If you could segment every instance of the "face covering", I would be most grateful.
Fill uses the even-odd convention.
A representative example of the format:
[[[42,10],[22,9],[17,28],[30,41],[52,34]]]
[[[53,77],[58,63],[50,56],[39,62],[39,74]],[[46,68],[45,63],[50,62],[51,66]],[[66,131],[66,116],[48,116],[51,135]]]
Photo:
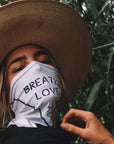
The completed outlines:
[[[15,117],[9,124],[9,125],[14,124],[20,127],[36,127],[36,124],[40,124],[46,126],[51,126],[55,127],[56,123],[57,115],[57,107],[56,103],[60,100],[61,92],[62,94],[62,87],[58,74],[57,70],[53,67],[36,61],[33,61],[14,77],[11,83],[10,90],[10,106],[14,113],[15,113]]]

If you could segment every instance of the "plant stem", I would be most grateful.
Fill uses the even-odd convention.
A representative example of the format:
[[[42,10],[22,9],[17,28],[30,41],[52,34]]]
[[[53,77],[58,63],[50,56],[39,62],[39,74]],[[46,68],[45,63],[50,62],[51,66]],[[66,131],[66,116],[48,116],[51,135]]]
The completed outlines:
[[[93,48],[93,50],[96,50],[101,49],[107,47],[108,47],[112,46],[110,47],[114,46],[114,42],[107,44],[97,47]]]

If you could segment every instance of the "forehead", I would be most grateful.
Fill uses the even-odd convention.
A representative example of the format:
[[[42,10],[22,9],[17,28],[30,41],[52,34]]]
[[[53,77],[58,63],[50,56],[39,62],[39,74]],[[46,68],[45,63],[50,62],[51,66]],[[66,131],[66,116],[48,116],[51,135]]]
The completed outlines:
[[[44,51],[44,52],[47,50],[38,46],[30,45],[25,45],[27,46],[23,46],[13,50],[10,54],[7,59],[7,63],[9,63],[14,59],[23,55],[29,56],[33,54],[31,53],[34,53],[36,51]]]

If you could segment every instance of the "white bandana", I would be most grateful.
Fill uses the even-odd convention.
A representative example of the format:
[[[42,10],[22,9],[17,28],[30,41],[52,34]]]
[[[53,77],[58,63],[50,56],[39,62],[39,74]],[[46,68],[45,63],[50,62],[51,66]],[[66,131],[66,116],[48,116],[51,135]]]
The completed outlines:
[[[11,83],[10,90],[10,104],[11,108],[15,114],[15,118],[8,125],[15,124],[20,127],[36,127],[36,124],[40,124],[46,126],[55,126],[57,113],[56,115],[57,110],[56,103],[60,98],[62,90],[62,86],[57,72],[55,68],[46,64],[41,63],[36,61],[33,61],[14,77]]]

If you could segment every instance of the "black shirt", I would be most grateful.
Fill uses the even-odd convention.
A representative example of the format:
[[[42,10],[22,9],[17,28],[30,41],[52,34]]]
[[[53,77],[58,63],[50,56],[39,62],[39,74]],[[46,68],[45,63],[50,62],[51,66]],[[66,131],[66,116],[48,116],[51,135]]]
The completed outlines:
[[[65,131],[60,128],[58,128],[46,127],[41,125],[37,125],[37,128],[32,128],[18,127],[14,125],[9,126],[5,131],[4,131],[2,140],[2,144],[70,144],[74,141],[75,141],[77,137],[76,136],[76,135],[71,134]]]

